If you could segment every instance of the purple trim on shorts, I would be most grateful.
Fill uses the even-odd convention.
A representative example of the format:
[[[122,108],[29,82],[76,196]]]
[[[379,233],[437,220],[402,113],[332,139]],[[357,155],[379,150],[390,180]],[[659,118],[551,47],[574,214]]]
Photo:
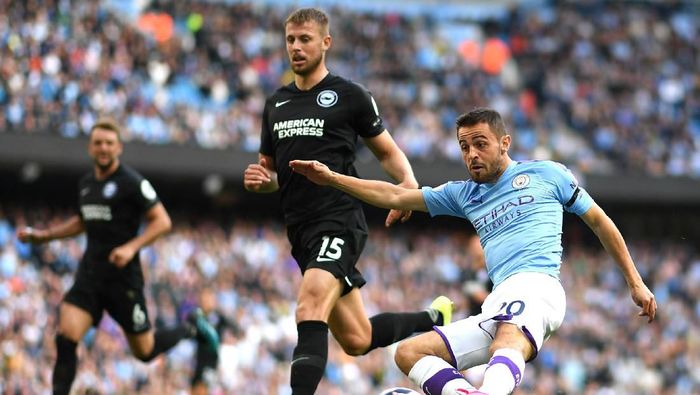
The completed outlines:
[[[438,327],[439,326],[433,326],[433,330],[437,332],[440,335],[443,340],[450,355],[451,359],[451,365],[456,368],[457,368],[457,363],[455,355],[448,340],[443,332],[442,333]]]
[[[533,347],[534,351],[534,355],[525,362],[529,362],[535,359],[538,355],[538,347],[533,335],[531,333],[525,326],[522,326],[522,330],[530,342]]]
[[[491,318],[494,320],[497,321],[509,321],[513,319],[513,314],[500,314]]]
[[[422,388],[425,393],[429,395],[440,395],[445,384],[455,379],[460,379],[464,380],[464,376],[463,376],[456,370],[452,368],[446,368],[439,371],[431,377],[423,384]]]
[[[513,361],[506,357],[501,355],[498,355],[491,358],[488,365],[492,366],[496,364],[502,364],[506,365],[509,369],[514,379],[515,387],[519,385],[522,378],[522,375],[519,368]]]
[[[478,323],[478,325],[493,341],[494,337],[488,330],[483,327],[483,324],[491,320],[502,322],[508,321],[512,320],[513,316],[512,314],[501,314],[497,315],[482,321]]]
[[[492,341],[494,338],[492,334],[486,329],[481,325],[485,323],[486,322],[492,320],[490,319],[486,319],[486,320],[479,322],[478,325],[483,332],[488,335],[491,339]]]

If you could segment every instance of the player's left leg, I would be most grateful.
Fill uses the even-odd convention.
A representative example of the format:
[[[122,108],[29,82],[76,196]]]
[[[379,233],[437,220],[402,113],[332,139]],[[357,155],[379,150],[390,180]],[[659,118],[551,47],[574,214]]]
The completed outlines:
[[[417,332],[423,332],[431,330],[434,325],[442,325],[446,319],[448,323],[451,319],[453,304],[448,298],[441,296],[434,300],[430,307],[426,310],[415,312],[403,312],[399,313],[391,312],[378,314],[368,319],[363,304],[359,288],[353,288],[350,292],[343,296],[336,302],[329,319],[329,328],[338,342],[349,355],[363,355],[376,348],[388,346]]]
[[[191,314],[187,321],[180,324],[174,327],[155,330],[149,328],[145,332],[137,333],[130,333],[122,326],[133,354],[138,359],[145,362],[149,362],[159,355],[174,347],[181,339],[197,337],[198,341],[210,349],[214,352],[218,352],[219,339],[215,329],[209,324],[199,310]]]
[[[491,395],[502,395],[509,394],[523,381],[525,362],[534,359],[545,341],[562,323],[566,307],[566,299],[564,291],[558,279],[542,273],[519,273],[510,277],[496,287],[485,303],[484,311],[493,311],[493,308],[498,308],[498,314],[491,320],[482,324],[493,336],[493,341],[489,347],[490,358],[484,376],[484,380],[480,390]]]
[[[400,342],[395,355],[395,360],[398,366],[413,382],[421,387],[426,393],[444,395],[479,393],[458,371],[488,362],[488,349],[492,339],[491,335],[479,326],[484,321],[484,317],[474,316]]]
[[[479,390],[491,395],[506,395],[511,393],[520,383],[523,377],[525,362],[535,356],[536,350],[531,341],[517,325],[509,323],[499,323],[495,338],[489,348],[489,354],[492,355],[488,364],[489,365],[484,374],[484,381]]]
[[[155,330],[152,329],[146,305],[144,293],[142,288],[136,288],[126,283],[110,284],[109,288],[103,291],[105,303],[105,308],[108,312],[119,324],[124,332],[134,356],[140,360],[147,362],[176,345],[182,339],[196,337],[200,341],[208,344],[213,351],[218,350],[219,339],[215,329],[209,324],[200,309],[195,310],[185,321],[174,327]]]

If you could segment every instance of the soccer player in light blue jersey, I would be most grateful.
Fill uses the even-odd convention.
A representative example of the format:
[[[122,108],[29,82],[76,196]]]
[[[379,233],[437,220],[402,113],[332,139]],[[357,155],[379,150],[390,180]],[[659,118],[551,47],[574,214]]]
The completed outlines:
[[[657,306],[654,296],[644,283],[633,262],[621,234],[613,222],[578,183],[572,173],[562,165],[551,161],[514,162],[507,154],[512,140],[499,113],[491,109],[479,108],[460,116],[456,122],[458,142],[471,180],[450,182],[435,188],[408,189],[381,181],[363,180],[333,172],[317,161],[290,161],[290,167],[318,184],[332,186],[376,206],[394,209],[428,211],[431,216],[448,215],[469,219],[480,236],[489,275],[494,284],[494,290],[483,303],[481,313],[399,343],[395,358],[398,367],[429,395],[478,394],[498,395],[511,393],[522,380],[526,361],[534,359],[545,341],[562,323],[566,307],[565,294],[559,280],[562,251],[561,239],[563,210],[576,214],[591,228],[622,271],[635,304],[641,308],[639,315],[653,321]],[[477,390],[458,372],[485,363],[489,363],[482,386]]]

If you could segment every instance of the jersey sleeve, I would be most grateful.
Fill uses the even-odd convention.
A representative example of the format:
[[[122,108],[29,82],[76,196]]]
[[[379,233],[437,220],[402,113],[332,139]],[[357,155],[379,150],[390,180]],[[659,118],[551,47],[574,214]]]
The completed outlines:
[[[269,126],[269,99],[265,105],[263,112],[261,124],[261,140],[259,152],[264,155],[274,157],[274,149],[271,132],[272,132]]]
[[[385,128],[377,106],[376,102],[369,92],[363,87],[354,83],[354,91],[352,97],[352,110],[353,116],[352,121],[352,125],[355,131],[362,137],[373,137],[382,133]]]
[[[435,188],[429,187],[423,187],[422,192],[426,207],[431,216],[444,215],[448,215],[463,218],[467,218],[460,203],[466,194],[464,186],[465,182],[448,182]]]
[[[565,211],[573,213],[580,216],[584,214],[593,204],[593,200],[586,190],[580,186],[577,180],[571,171],[562,164],[555,162],[549,162],[547,179],[553,183],[555,195],[557,199],[563,206]]]
[[[146,212],[160,201],[158,196],[155,190],[150,182],[146,178],[140,177],[135,179],[135,190],[133,194],[135,201],[141,212]]]

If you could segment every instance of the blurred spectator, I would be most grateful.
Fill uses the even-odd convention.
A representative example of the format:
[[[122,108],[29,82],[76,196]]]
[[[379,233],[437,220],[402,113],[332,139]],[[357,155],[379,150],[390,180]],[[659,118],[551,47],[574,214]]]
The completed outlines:
[[[546,3],[541,7],[528,7],[526,1],[498,20],[466,21],[448,13],[363,13],[346,8],[333,8],[330,13],[338,31],[328,62],[333,72],[365,82],[381,106],[385,123],[408,156],[414,158],[460,160],[454,144],[454,116],[476,106],[496,107],[519,132],[513,158],[555,159],[583,173],[633,172],[654,175],[700,175],[700,81],[696,76],[700,47],[696,41],[698,26],[693,1],[627,3],[592,1]],[[127,138],[155,144],[191,144],[214,149],[232,148],[257,153],[263,97],[290,76],[285,60],[284,41],[278,31],[289,9],[257,4],[189,0],[176,2],[156,1],[139,13],[134,1],[94,3],[75,0],[31,1],[0,0],[0,131],[16,130],[28,133],[56,133],[71,139],[80,136],[101,112],[116,113],[131,131]],[[118,3],[132,4],[128,11],[115,14],[110,11]],[[154,20],[167,20],[166,29],[154,29]],[[435,6],[426,1],[426,11]]]
[[[527,365],[529,381],[516,392],[520,394],[695,394],[700,392],[700,287],[700,256],[696,245],[628,239],[635,262],[659,299],[658,323],[651,326],[627,318],[635,308],[628,303],[614,303],[629,297],[612,260],[597,246],[578,241],[568,247],[560,275],[569,292],[567,322],[533,363]],[[208,376],[209,392],[214,394],[243,393],[254,395],[288,394],[289,361],[297,337],[294,319],[294,298],[299,279],[289,251],[281,223],[237,221],[227,227],[203,220],[197,225],[176,224],[173,232],[142,252],[142,261],[148,280],[149,304],[155,323],[167,324],[196,303],[202,289],[212,290],[220,314],[232,320],[240,330],[225,331],[217,372]],[[58,256],[75,261],[80,255],[79,240],[66,240],[30,250],[11,236],[15,227],[47,220],[59,221],[64,215],[39,206],[0,212],[0,354],[0,393],[46,393],[50,388],[50,367],[55,357],[53,334],[55,309],[63,292],[71,285],[72,272],[56,272]],[[432,229],[429,235],[416,226],[393,229],[374,228],[360,265],[369,280],[364,300],[369,313],[387,310],[408,310],[427,305],[436,293],[445,292],[457,303],[457,319],[468,310],[471,296],[453,283],[455,272],[465,284],[478,278],[481,264],[470,234]],[[129,356],[128,346],[113,320],[105,316],[98,331],[91,332],[84,342],[91,352],[81,352],[81,368],[74,386],[80,393],[89,389],[98,393],[180,394],[189,391],[195,353],[195,342],[183,342],[166,356],[147,366]],[[410,385],[395,366],[390,349],[351,359],[332,341],[326,374],[318,393],[368,395],[396,385]],[[279,275],[286,268],[290,275]]]

